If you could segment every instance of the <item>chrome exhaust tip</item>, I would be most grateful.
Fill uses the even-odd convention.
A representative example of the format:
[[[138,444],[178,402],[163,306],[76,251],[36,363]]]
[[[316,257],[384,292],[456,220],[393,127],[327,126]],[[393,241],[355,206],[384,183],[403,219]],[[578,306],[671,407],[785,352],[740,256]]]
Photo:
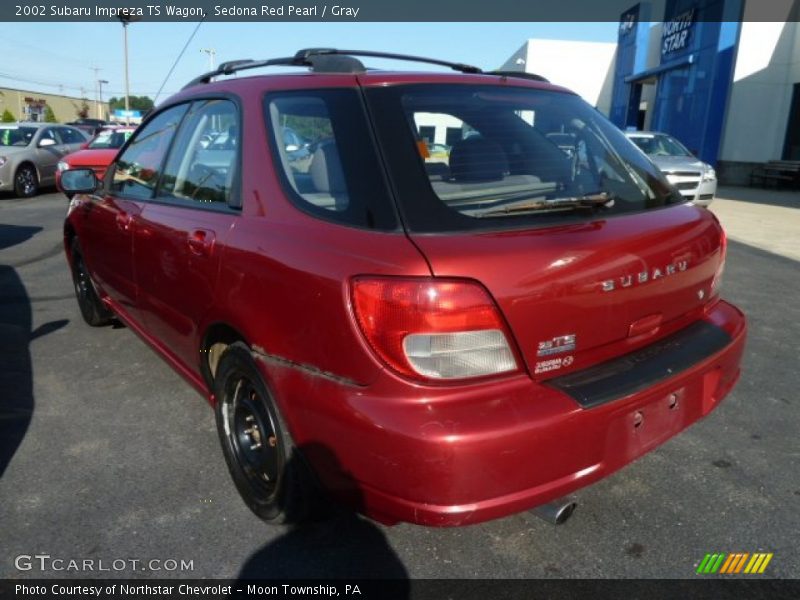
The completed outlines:
[[[535,508],[529,511],[539,518],[553,525],[560,525],[566,522],[573,514],[577,506],[577,502],[572,498],[561,498]]]

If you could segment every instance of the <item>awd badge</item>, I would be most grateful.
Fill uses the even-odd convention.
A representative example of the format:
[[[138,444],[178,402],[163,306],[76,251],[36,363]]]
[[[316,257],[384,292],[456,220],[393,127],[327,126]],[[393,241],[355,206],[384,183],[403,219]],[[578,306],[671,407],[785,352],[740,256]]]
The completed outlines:
[[[569,335],[558,336],[548,340],[538,342],[537,357],[548,356],[573,351],[576,346],[576,334],[567,334]]]

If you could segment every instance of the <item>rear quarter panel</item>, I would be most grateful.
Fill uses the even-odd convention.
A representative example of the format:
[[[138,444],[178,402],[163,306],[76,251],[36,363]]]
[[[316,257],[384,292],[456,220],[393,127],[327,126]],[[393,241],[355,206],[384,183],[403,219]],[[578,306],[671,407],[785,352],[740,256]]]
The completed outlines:
[[[223,251],[215,303],[200,331],[217,322],[226,323],[244,335],[247,342],[266,355],[362,384],[372,381],[382,367],[366,348],[351,317],[347,295],[350,277],[361,274],[430,275],[426,261],[402,231],[380,232],[349,227],[312,217],[292,205],[285,195],[275,170],[267,139],[267,126],[262,105],[264,95],[277,87],[266,88],[267,82],[254,80],[234,91],[240,96],[244,114],[243,145],[242,216],[236,221]],[[282,86],[293,89],[307,85],[317,88],[342,83],[342,76],[329,80],[299,76],[279,79]]]

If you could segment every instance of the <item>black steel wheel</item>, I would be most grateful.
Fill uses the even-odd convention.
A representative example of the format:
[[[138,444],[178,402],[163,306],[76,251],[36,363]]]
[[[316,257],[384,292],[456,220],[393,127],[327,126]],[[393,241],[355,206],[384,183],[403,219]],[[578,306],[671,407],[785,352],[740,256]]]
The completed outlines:
[[[228,347],[220,359],[215,378],[216,416],[218,431],[225,459],[234,482],[244,501],[255,514],[265,521],[284,523],[300,523],[316,517],[315,505],[320,492],[308,468],[295,447],[276,405],[259,372],[248,347],[240,341]]]
[[[14,184],[15,194],[19,197],[28,198],[34,196],[38,193],[39,185],[38,176],[35,169],[31,164],[23,165],[18,168],[14,178]]]
[[[114,315],[107,309],[98,296],[83,258],[78,240],[76,237],[71,244],[71,262],[73,283],[78,304],[83,318],[88,325],[96,327],[108,324]]]

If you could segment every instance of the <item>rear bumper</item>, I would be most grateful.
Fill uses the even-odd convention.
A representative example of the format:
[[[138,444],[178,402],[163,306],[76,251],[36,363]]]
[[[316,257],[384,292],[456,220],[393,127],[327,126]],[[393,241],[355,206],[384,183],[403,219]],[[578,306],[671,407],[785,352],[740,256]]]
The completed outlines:
[[[13,181],[14,172],[10,160],[0,167],[0,191],[13,191],[14,186]]]
[[[365,514],[387,523],[402,521],[434,526],[449,526],[480,522],[525,510],[570,493],[610,474],[669,439],[714,409],[738,380],[746,333],[745,317],[733,306],[719,301],[705,318],[730,336],[729,344],[675,375],[619,399],[586,409],[565,393],[521,376],[496,382],[457,387],[418,386],[385,373],[371,385],[361,387],[276,361],[259,360],[260,367],[274,390],[298,446],[316,449],[307,456],[325,485]],[[329,456],[323,465],[314,457]]]

